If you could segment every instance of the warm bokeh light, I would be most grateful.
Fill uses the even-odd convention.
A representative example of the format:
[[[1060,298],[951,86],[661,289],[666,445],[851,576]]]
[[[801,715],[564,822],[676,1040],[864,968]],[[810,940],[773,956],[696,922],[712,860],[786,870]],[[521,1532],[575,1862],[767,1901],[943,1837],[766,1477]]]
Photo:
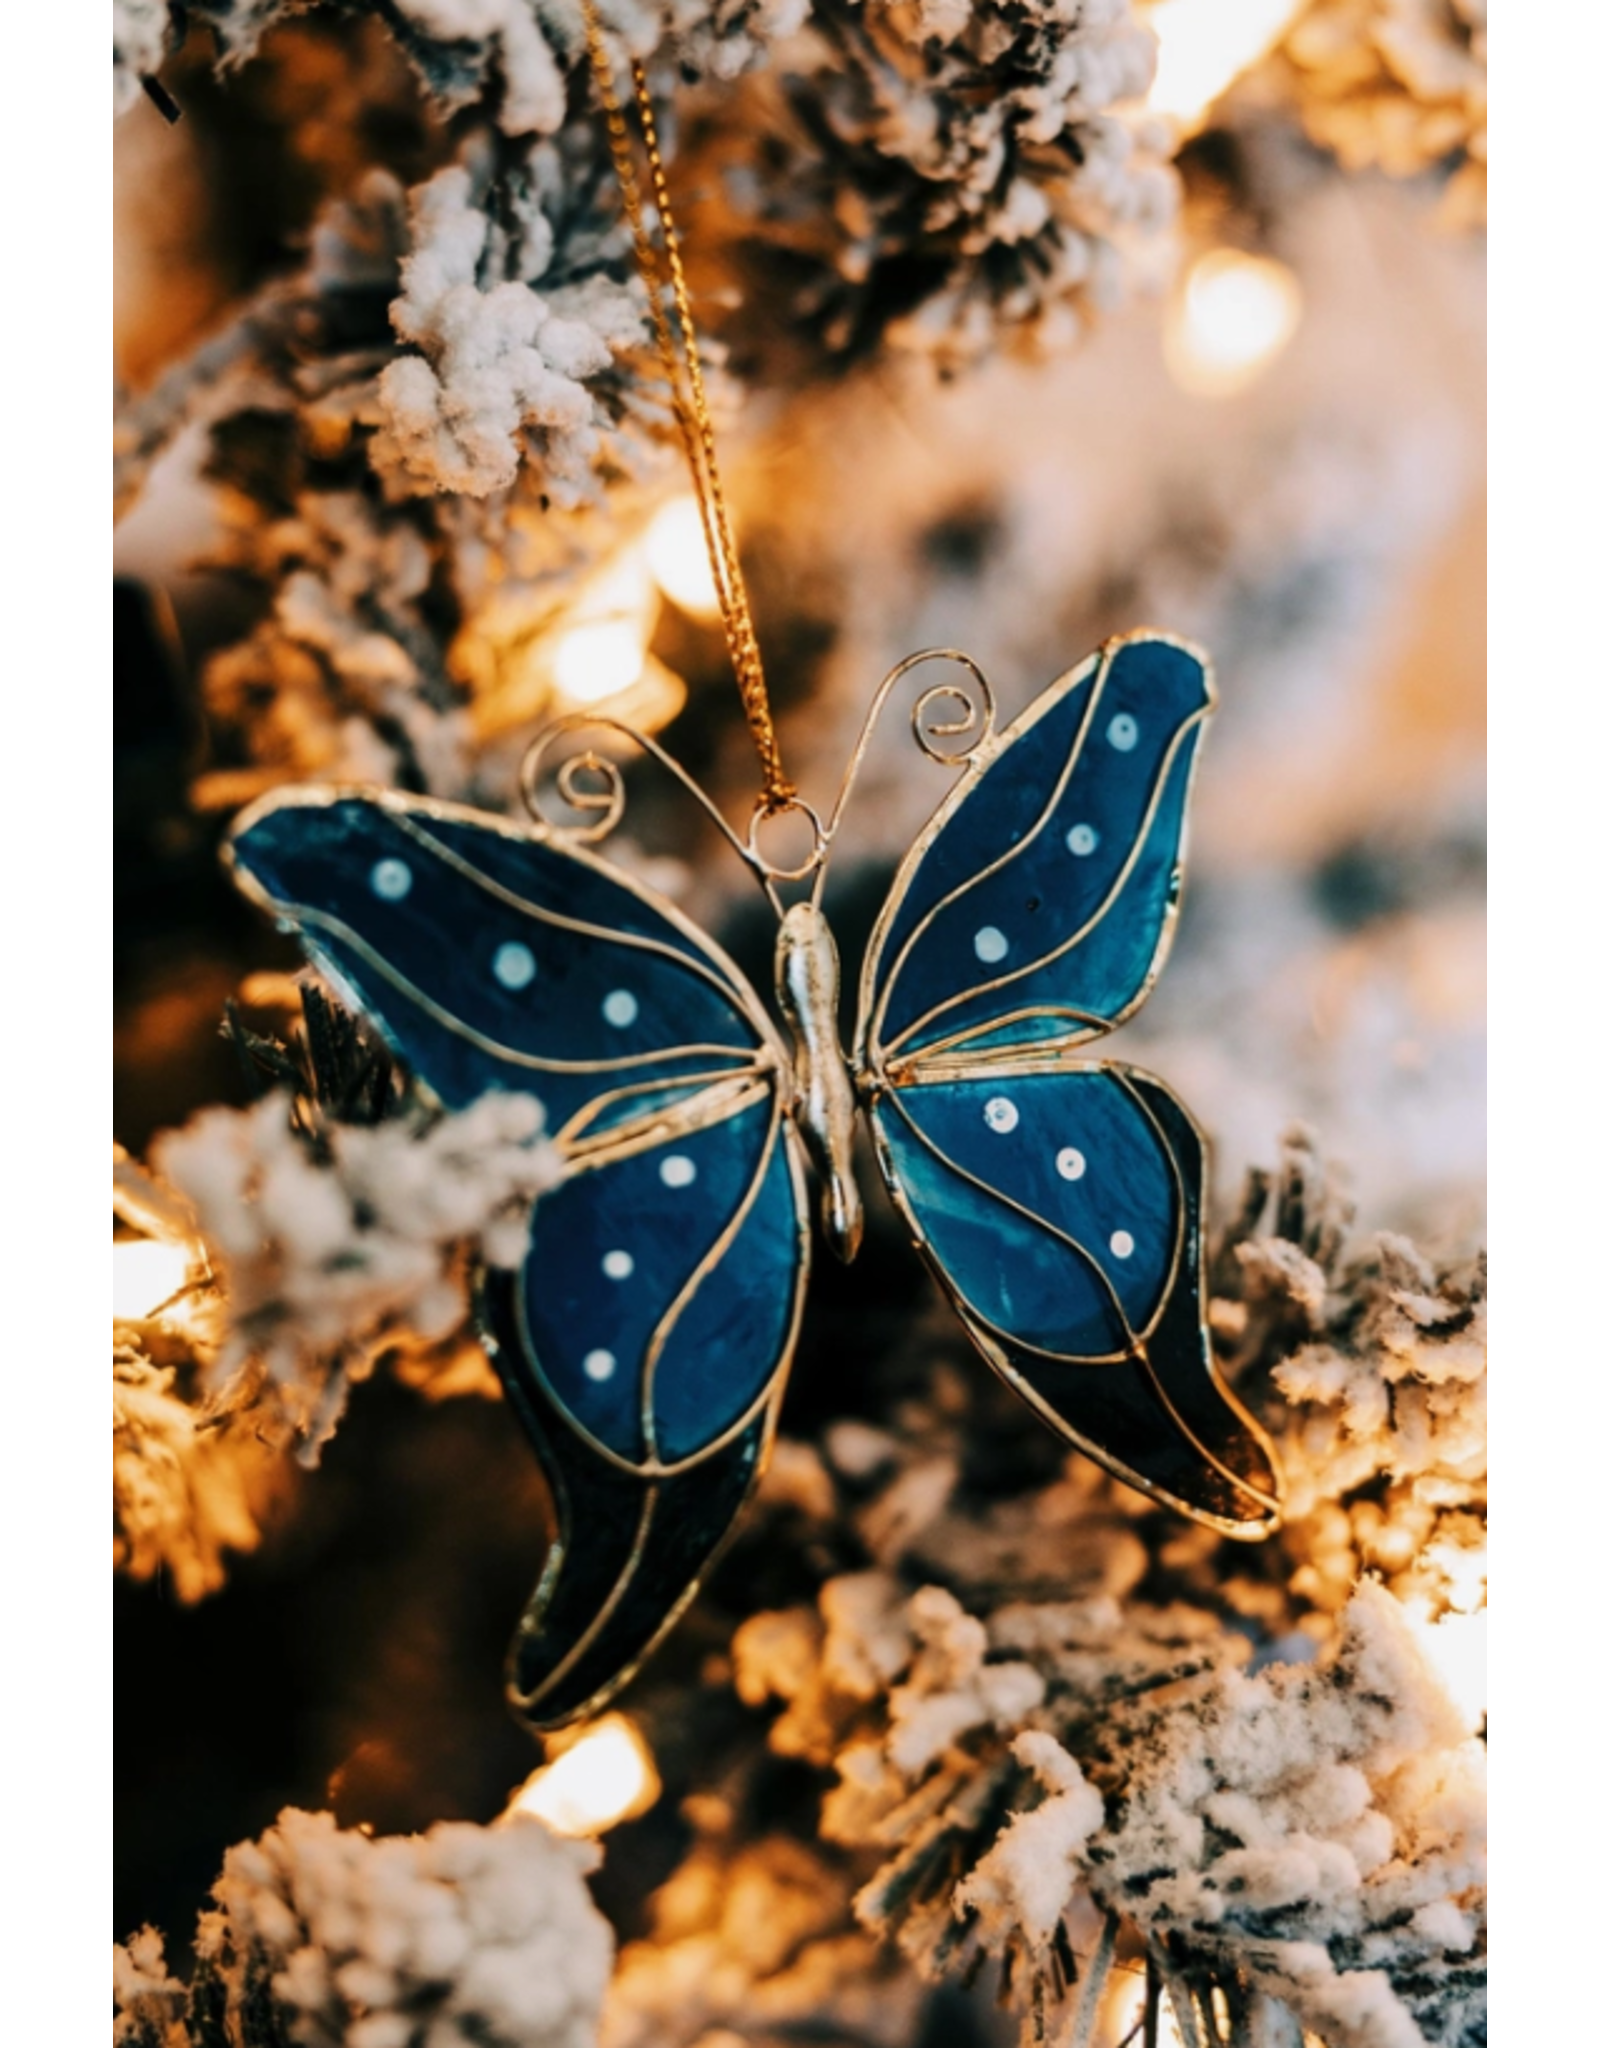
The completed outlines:
[[[606,707],[607,714],[638,731],[654,733],[670,723],[682,709],[687,697],[687,686],[678,674],[650,654],[634,684]]]
[[[1096,2038],[1120,2043],[1139,2028],[1138,2039],[1143,2040],[1141,2023],[1146,2001],[1147,1981],[1143,1969],[1134,1969],[1124,1976],[1110,1994],[1107,2003],[1109,2027]],[[1160,2004],[1156,2038],[1159,2048],[1186,2048],[1186,2043],[1168,1998],[1163,1996]]]
[[[1299,325],[1303,297],[1293,272],[1276,260],[1220,248],[1198,257],[1185,274],[1168,315],[1165,340],[1166,361],[1173,378],[1183,388],[1204,396],[1223,397],[1242,390],[1260,376],[1284,349]]]
[[[1439,1679],[1461,1713],[1469,1729],[1476,1730],[1487,1713],[1488,1616],[1486,1607],[1469,1614],[1449,1612],[1431,1617],[1424,1608],[1409,1607],[1408,1614],[1419,1643]]]
[[[1189,128],[1244,69],[1265,54],[1297,11],[1302,0],[1163,0],[1150,8],[1147,17],[1159,43],[1157,72],[1147,100],[1151,107]]]
[[[553,659],[553,673],[558,690],[573,704],[590,705],[628,689],[639,679],[646,658],[646,642],[638,621],[627,618],[603,618],[572,626],[557,643]]]
[[[1424,1654],[1470,1728],[1477,1730],[1487,1712],[1488,1617],[1487,1612],[1487,1548],[1443,1542],[1430,1545],[1422,1560],[1443,1578],[1447,1606],[1438,1612],[1436,1601],[1420,1596],[1405,1601],[1406,1617]]]
[[[629,1717],[613,1712],[599,1719],[549,1764],[534,1773],[511,1799],[506,1814],[527,1814],[539,1818],[558,1833],[571,1836],[595,1835],[647,1809],[659,1795],[660,1783],[649,1748]]]
[[[568,611],[551,651],[544,655],[558,697],[566,709],[584,709],[635,691],[650,666],[648,651],[660,610],[661,601],[641,544],[624,549],[588,579]]]
[[[152,1239],[113,1241],[113,1317],[118,1320],[143,1319],[182,1288],[188,1275],[189,1258],[182,1247]]]
[[[647,531],[645,546],[650,570],[661,590],[687,615],[703,621],[713,621],[719,616],[719,604],[699,508],[693,497],[685,495],[666,502],[654,516]]]

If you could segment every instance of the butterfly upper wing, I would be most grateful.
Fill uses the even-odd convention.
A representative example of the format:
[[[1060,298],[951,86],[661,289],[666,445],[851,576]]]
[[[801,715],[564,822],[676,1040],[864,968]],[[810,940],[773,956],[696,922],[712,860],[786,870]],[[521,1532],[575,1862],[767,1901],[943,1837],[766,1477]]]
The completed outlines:
[[[870,1114],[887,1181],[970,1333],[993,1366],[1062,1435],[1147,1493],[1234,1534],[1265,1533],[1275,1519],[1276,1481],[1266,1441],[1213,1373],[1206,1332],[1202,1262],[1203,1156],[1197,1131],[1176,1099],[1153,1078],[1108,1061],[1093,1065],[986,1066],[974,1076],[905,1081],[879,1095]]]
[[[1075,1044],[1109,1030],[1139,1005],[1158,972],[1175,921],[1190,776],[1213,691],[1206,666],[1191,650],[1161,637],[1141,636],[1115,641],[1042,693],[955,789],[906,858],[871,945],[863,990],[864,1051],[878,1065],[951,1051],[991,1054],[1022,1046]]]
[[[298,931],[309,954],[378,1024],[414,1072],[446,1107],[460,1107],[492,1086],[530,1091],[545,1104],[549,1128],[558,1134],[606,1098],[604,1114],[621,1121],[653,1090],[735,1073],[770,1055],[770,1039],[747,987],[674,912],[596,857],[527,835],[479,813],[387,792],[277,792],[242,816],[230,840],[230,860],[249,893]]]
[[[1204,1149],[1188,1115],[1161,1084],[1111,1062],[1078,1062],[1067,1056],[1137,1008],[1158,973],[1176,916],[1190,775],[1212,692],[1204,662],[1182,645],[1149,635],[1113,642],[1042,695],[970,771],[907,856],[867,951],[857,1058],[885,1180],[977,1344],[1006,1379],[1065,1436],[1147,1492],[1234,1533],[1262,1534],[1276,1521],[1276,1480],[1266,1440],[1214,1374],[1205,1324],[1201,1240]]]
[[[527,1256],[516,1274],[492,1277],[482,1297],[497,1368],[547,1470],[560,1524],[550,1561],[514,1647],[513,1693],[528,1719],[547,1727],[590,1710],[620,1685],[689,1598],[761,1468],[799,1315],[808,1251],[799,1148],[785,1116],[784,1055],[739,971],[677,912],[596,857],[467,810],[379,792],[279,792],[240,818],[229,853],[242,885],[296,931],[316,964],[380,1027],[412,1072],[448,1108],[500,1087],[539,1096],[568,1173],[536,1206]]]

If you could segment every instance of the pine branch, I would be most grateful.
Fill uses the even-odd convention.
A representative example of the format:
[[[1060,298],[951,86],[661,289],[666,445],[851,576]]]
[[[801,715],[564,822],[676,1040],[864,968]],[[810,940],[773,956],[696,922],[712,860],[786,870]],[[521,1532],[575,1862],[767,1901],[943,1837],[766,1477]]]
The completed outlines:
[[[151,468],[187,425],[218,413],[227,401],[229,382],[282,350],[292,335],[300,308],[300,295],[291,285],[274,282],[237,311],[221,329],[169,368],[149,390],[120,404],[114,420],[114,520],[120,520],[140,498]]]
[[[195,1939],[195,1968],[187,1985],[167,1972],[162,1936],[147,1927],[113,1952],[116,2048],[287,2048],[299,2043],[381,2042],[388,2048],[471,2041],[481,2048],[591,2048],[614,1942],[582,1879],[598,1859],[591,1846],[557,1839],[537,1820],[517,1817],[496,1828],[445,1822],[418,1836],[374,1839],[367,1830],[339,1831],[331,1816],[286,1809],[259,1840],[230,1848]]]

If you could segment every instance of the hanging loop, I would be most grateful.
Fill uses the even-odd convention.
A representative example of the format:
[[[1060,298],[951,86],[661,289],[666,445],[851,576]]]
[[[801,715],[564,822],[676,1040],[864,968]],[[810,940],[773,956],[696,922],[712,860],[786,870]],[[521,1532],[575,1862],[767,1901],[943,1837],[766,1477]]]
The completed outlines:
[[[754,806],[744,848],[747,859],[758,872],[771,881],[803,881],[816,874],[828,850],[829,834],[818,812],[806,800],[791,794],[775,800],[763,795]],[[759,840],[763,825],[780,815],[802,813],[810,828],[812,837],[811,850],[797,866],[784,866],[771,861],[760,850]]]

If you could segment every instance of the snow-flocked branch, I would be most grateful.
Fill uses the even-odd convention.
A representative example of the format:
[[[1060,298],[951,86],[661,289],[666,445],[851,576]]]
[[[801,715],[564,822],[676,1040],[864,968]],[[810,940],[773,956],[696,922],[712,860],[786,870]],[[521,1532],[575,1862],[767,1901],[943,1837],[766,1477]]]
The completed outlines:
[[[1487,0],[1314,0],[1293,20],[1280,49],[1284,91],[1298,108],[1308,134],[1350,170],[1376,169],[1394,177],[1412,177],[1440,166],[1451,173],[1441,212],[1459,226],[1482,226],[1487,198]]]
[[[423,1835],[376,1838],[363,1829],[339,1830],[331,1816],[290,1809],[260,1839],[231,1847],[195,1937],[195,1968],[186,1983],[168,1971],[162,1936],[147,1927],[114,1950],[115,2048],[423,2048],[592,2048],[614,1939],[582,1880],[598,1859],[592,1846],[556,1838],[536,1819],[519,1817],[494,1827],[442,1822]]]
[[[1128,288],[1130,257],[1148,267],[1176,219],[1180,189],[1169,163],[1171,136],[1134,107],[1154,75],[1155,41],[1127,0],[1050,0],[1020,8],[985,0],[932,0],[899,8],[876,0],[825,0],[782,70],[760,75],[690,149],[691,160],[724,184],[726,215],[712,229],[732,242],[757,304],[781,289],[824,357],[848,363],[889,344],[911,348],[952,372],[1019,338],[1046,348],[1071,343],[1094,311],[1113,305]]]
[[[288,1484],[284,1452],[312,1466],[341,1417],[351,1387],[387,1358],[410,1379],[439,1394],[494,1385],[472,1332],[472,1263],[514,1267],[524,1255],[532,1204],[562,1173],[538,1100],[519,1093],[490,1093],[454,1114],[395,1099],[389,1067],[364,1034],[309,987],[302,991],[309,1028],[289,1051],[244,1035],[280,1081],[245,1110],[213,1106],[153,1143],[151,1172],[119,1155],[115,1201],[126,1222],[185,1253],[192,1279],[170,1302],[113,1329],[115,1563],[135,1579],[166,1572],[180,1599],[197,1600],[223,1584],[225,1552],[254,1549],[264,1516]]]
[[[737,1684],[749,1704],[777,1703],[768,1744],[828,1774],[821,1834],[859,1859],[855,1917],[931,1976],[957,1975],[998,1956],[1024,2007],[1058,2013],[1106,1992],[1086,1980],[1102,1927],[1116,1925],[1176,2000],[1224,1998],[1236,2029],[1294,2023],[1340,2048],[1466,2048],[1482,2038],[1485,1965],[1484,1751],[1436,1661],[1434,1622],[1475,1606],[1484,1544],[1484,1295],[1476,1263],[1437,1272],[1402,1241],[1349,1244],[1349,1211],[1304,1134],[1293,1135],[1278,1175],[1256,1178],[1214,1264],[1216,1332],[1257,1397],[1277,1383],[1275,1428],[1290,1476],[1286,1530],[1248,1552],[1172,1520],[1074,1460],[1056,1483],[989,1501],[963,1481],[963,1430],[925,1405],[903,1433],[837,1423],[824,1440],[826,1463],[798,1489],[817,1515],[842,1517],[871,1562],[825,1581],[816,1602],[752,1617],[733,1640]]]

